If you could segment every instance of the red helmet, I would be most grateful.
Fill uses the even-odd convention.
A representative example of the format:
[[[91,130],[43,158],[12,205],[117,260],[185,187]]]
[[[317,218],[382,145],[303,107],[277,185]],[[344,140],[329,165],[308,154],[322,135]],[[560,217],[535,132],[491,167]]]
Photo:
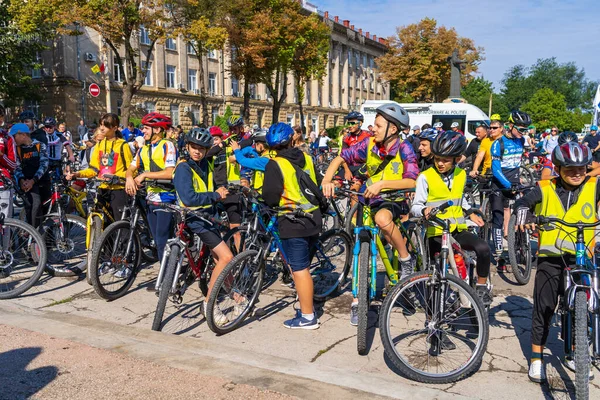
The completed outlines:
[[[141,124],[145,126],[156,127],[161,127],[166,130],[172,126],[172,122],[171,118],[159,113],[155,112],[151,112],[142,118]]]
[[[212,137],[222,137],[224,136],[223,132],[221,128],[217,126],[213,126],[211,127],[210,127],[209,131]]]

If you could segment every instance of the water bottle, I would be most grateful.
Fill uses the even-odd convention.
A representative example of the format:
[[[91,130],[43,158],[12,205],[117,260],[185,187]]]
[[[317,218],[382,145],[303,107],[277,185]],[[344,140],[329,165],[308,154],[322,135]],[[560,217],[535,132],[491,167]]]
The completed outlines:
[[[460,253],[456,252],[455,251],[454,256],[455,262],[459,275],[462,280],[465,280],[467,276],[467,271],[465,262],[463,257]]]

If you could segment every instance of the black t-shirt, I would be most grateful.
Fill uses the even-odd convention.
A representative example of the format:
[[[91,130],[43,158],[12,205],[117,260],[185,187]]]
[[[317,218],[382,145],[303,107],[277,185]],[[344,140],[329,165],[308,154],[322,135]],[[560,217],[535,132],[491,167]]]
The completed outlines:
[[[481,144],[481,140],[474,138],[469,144],[464,154],[467,159],[476,156],[477,153],[480,145]]]
[[[583,143],[587,143],[588,147],[592,150],[594,150],[598,145],[600,141],[600,135],[597,134],[592,136],[592,135],[587,134],[589,135],[584,136]]]

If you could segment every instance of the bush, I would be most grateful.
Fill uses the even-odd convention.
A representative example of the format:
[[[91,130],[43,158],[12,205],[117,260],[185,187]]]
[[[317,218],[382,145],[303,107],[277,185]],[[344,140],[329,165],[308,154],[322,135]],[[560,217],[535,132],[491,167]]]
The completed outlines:
[[[230,107],[231,106],[227,106],[225,112],[223,116],[218,116],[216,117],[215,126],[219,126],[222,130],[225,133],[229,132],[229,128],[227,124],[227,121],[230,116],[234,114],[233,113]]]

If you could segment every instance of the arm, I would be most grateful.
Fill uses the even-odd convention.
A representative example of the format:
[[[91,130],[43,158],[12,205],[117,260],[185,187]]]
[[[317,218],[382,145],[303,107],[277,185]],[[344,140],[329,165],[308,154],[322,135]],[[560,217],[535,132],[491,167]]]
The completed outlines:
[[[73,177],[77,178],[81,177],[82,178],[93,178],[98,175],[99,167],[99,146],[95,145],[90,156],[89,167],[83,170],[73,173]]]
[[[502,171],[501,161],[500,146],[500,140],[504,140],[501,138],[493,142],[491,149],[492,163],[492,172],[494,177],[500,184],[503,188],[508,189],[511,187],[511,183],[504,175]]]
[[[415,195],[411,207],[410,214],[416,217],[423,217],[423,211],[426,207],[426,204],[428,196],[428,183],[426,179],[425,175],[421,174],[416,181],[416,186]]]
[[[532,211],[536,205],[542,201],[542,193],[540,187],[536,186],[525,194],[525,195],[516,201],[513,208],[513,214],[517,214],[517,209],[527,209]]]
[[[210,149],[208,151],[206,155],[207,158],[216,156],[223,148],[223,146],[224,145],[220,144],[216,146],[214,146]]]
[[[136,182],[141,183],[146,179],[167,180],[171,180],[177,161],[177,157],[175,147],[172,142],[167,141],[164,145],[165,162],[165,166],[162,171],[150,172],[149,171],[141,173],[136,179]],[[140,158],[140,153],[139,151],[135,158]],[[134,161],[130,164],[132,165],[136,162]]]
[[[222,198],[217,192],[208,192],[202,193],[194,191],[192,184],[192,172],[190,167],[186,163],[182,163],[177,167],[178,171],[174,176],[173,182],[178,196],[182,203],[189,207],[212,205]]]
[[[33,178],[35,182],[39,181],[46,172],[47,172],[49,163],[49,159],[48,159],[46,146],[42,143],[40,143],[39,162],[39,166]]]
[[[235,150],[234,153],[236,161],[243,167],[248,168],[253,170],[264,171],[269,160],[269,159],[265,157],[260,157],[251,147],[247,147],[241,150]],[[253,158],[247,156],[251,154],[256,156]]]
[[[477,155],[474,161],[471,173],[474,173],[474,175],[477,175],[481,164],[483,162],[485,154],[485,150],[480,150],[477,154]]]

